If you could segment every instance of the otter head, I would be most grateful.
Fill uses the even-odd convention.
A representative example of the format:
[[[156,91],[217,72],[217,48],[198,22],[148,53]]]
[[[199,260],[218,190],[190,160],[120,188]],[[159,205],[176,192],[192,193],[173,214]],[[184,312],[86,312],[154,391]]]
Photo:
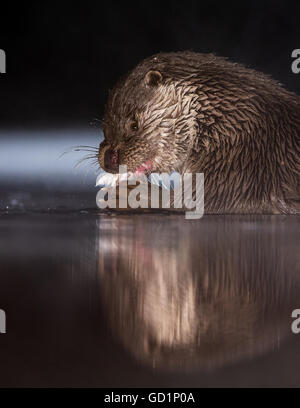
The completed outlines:
[[[153,172],[161,172],[181,171],[187,156],[191,140],[190,136],[193,125],[188,116],[191,112],[191,104],[187,102],[188,95],[184,94],[184,86],[172,78],[162,65],[158,63],[158,57],[143,62],[116,85],[114,89],[110,92],[103,121],[104,141],[100,144],[99,153],[99,163],[102,168],[111,173],[117,173],[120,165],[126,165],[128,171],[148,173]]]

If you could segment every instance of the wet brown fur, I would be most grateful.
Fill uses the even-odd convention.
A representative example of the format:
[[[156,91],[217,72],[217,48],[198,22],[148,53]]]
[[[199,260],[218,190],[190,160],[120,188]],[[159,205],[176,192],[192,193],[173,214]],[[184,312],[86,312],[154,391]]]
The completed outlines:
[[[110,93],[104,118],[105,141],[101,146],[99,159],[102,165],[101,154],[106,145],[120,150],[120,164],[126,164],[132,172],[149,158],[153,163],[153,170],[160,172],[203,172],[205,179],[205,213],[300,213],[300,98],[266,75],[214,55],[188,52],[173,53],[161,53],[144,60],[115,86]]]

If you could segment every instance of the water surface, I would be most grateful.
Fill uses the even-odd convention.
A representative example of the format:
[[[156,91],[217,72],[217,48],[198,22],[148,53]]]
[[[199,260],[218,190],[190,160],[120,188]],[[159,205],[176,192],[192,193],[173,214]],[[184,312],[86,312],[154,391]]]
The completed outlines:
[[[40,208],[2,209],[0,215],[0,308],[7,312],[7,334],[0,336],[0,386],[169,386],[173,387],[234,386],[300,386],[300,337],[291,333],[291,311],[300,308],[300,259],[299,244],[300,218],[295,216],[205,216],[201,220],[187,221],[180,215],[99,213],[96,209],[84,209],[79,200],[73,211],[62,207],[47,211]]]

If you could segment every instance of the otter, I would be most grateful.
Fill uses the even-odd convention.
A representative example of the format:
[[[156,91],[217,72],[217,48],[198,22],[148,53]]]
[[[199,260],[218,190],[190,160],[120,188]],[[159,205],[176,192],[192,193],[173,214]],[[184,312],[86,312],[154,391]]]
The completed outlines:
[[[273,213],[300,214],[300,97],[289,91],[269,76],[212,54],[203,54],[191,52],[170,53],[160,53],[144,60],[116,84],[109,94],[103,120],[104,141],[100,144],[98,158],[101,167],[111,173],[117,173],[119,165],[127,165],[128,170],[133,172],[140,168],[146,174],[153,172],[204,173],[205,183],[205,213]]]

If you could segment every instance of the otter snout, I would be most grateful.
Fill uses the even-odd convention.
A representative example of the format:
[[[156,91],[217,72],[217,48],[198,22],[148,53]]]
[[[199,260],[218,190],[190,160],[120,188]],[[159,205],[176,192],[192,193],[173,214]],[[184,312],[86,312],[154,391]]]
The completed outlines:
[[[108,172],[117,172],[119,164],[119,151],[118,149],[114,149],[110,146],[100,146],[99,153],[99,161],[101,168]]]
[[[106,169],[111,170],[116,170],[118,169],[119,161],[119,154],[118,150],[114,150],[110,148],[111,149],[107,149],[104,156],[104,164]]]

